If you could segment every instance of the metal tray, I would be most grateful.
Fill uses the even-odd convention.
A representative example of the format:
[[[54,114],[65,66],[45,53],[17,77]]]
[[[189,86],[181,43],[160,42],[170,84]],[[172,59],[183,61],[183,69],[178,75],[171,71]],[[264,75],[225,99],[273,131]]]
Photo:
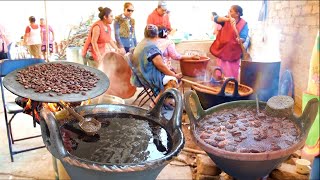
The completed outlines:
[[[66,64],[71,64],[85,69],[91,72],[96,74],[100,79],[97,83],[97,86],[88,91],[86,91],[86,95],[71,93],[73,94],[64,94],[60,96],[52,96],[54,97],[49,96],[49,92],[45,93],[40,93],[34,92],[34,89],[25,89],[23,85],[16,81],[16,77],[17,73],[20,69],[16,70],[5,76],[3,80],[4,86],[7,90],[18,96],[19,96],[31,99],[35,101],[46,102],[58,102],[61,100],[67,102],[75,102],[87,100],[98,96],[104,93],[109,87],[110,83],[109,79],[105,73],[97,69],[91,67],[76,63],[70,62],[64,62],[59,61],[55,62],[46,63],[49,64],[57,63]],[[33,66],[44,64],[45,63],[43,63],[34,65]]]

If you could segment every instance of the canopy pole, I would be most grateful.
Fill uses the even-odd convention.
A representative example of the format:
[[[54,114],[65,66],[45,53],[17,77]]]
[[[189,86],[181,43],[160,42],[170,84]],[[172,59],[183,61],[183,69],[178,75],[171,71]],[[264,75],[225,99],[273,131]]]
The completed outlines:
[[[44,0],[44,5],[45,15],[46,31],[46,35],[45,33],[47,41],[46,42],[46,52],[45,61],[48,62],[49,62],[48,58],[49,54],[49,40],[50,42],[49,37],[49,32],[50,34],[48,27],[47,12],[46,3],[47,5],[46,0]]]

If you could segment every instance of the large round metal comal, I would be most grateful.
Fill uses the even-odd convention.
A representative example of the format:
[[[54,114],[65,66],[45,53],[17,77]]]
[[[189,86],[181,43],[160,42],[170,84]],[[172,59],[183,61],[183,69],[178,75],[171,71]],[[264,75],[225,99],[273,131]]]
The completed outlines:
[[[57,62],[50,62],[50,63],[54,63],[71,64],[75,66],[83,68],[95,74],[99,79],[95,87],[90,90],[86,91],[86,95],[82,95],[81,93],[75,94],[76,93],[68,94],[63,94],[60,96],[49,96],[50,92],[38,93],[33,90],[35,89],[28,88],[30,89],[25,89],[23,85],[16,81],[16,77],[17,73],[20,69],[16,70],[5,76],[3,82],[5,87],[11,92],[18,96],[28,98],[35,101],[44,102],[58,102],[61,100],[67,102],[77,102],[86,100],[91,99],[100,95],[104,93],[109,87],[110,82],[108,76],[100,70],[87,66],[76,63],[59,61],[55,61]],[[36,64],[38,65],[32,65],[34,66],[38,66],[42,64]]]

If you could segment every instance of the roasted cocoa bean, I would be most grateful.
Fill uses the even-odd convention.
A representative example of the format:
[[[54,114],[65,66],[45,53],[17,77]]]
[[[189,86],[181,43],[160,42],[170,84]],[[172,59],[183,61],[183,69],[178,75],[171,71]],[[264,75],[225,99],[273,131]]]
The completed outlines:
[[[69,64],[57,63],[49,63],[45,64],[42,64],[31,66],[17,72],[16,77],[16,81],[23,85],[27,89],[29,88],[34,89],[35,92],[42,93],[44,92],[51,93],[55,92],[60,95],[67,93],[79,93],[79,90],[82,89],[81,91],[87,91],[97,86],[97,83],[99,80],[95,73],[89,71],[83,68]]]

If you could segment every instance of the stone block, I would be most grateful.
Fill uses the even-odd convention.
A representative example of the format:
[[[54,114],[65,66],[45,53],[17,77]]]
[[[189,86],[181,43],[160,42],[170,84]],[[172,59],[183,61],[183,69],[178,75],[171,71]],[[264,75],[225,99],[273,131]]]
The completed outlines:
[[[168,164],[160,173],[156,179],[157,180],[177,179],[192,180],[192,172],[190,167],[188,166],[177,166]]]
[[[197,174],[196,176],[196,180],[220,180],[220,176],[213,176],[207,175]]]
[[[319,21],[318,17],[314,16],[308,16],[304,18],[304,25],[312,26],[316,26],[318,21]]]
[[[295,165],[295,163],[298,158],[290,157],[289,159],[284,162],[285,163],[293,165]]]
[[[301,14],[302,16],[311,14],[312,12],[312,7],[313,9],[312,5],[306,5],[302,7],[301,8]]]
[[[290,1],[290,5],[288,6],[293,7],[295,7],[302,6],[306,4],[306,1]]]
[[[284,8],[288,8],[289,6],[289,1],[282,1],[281,6]]]
[[[299,26],[303,25],[307,25],[306,24],[304,17],[301,17],[297,16],[296,18],[295,16],[295,24],[297,25],[301,25]]]
[[[223,171],[220,175],[220,180],[234,180],[234,178],[226,173],[224,172]]]
[[[220,174],[221,171],[216,165],[210,158],[210,157],[205,155],[199,154],[198,154],[196,158],[197,170],[197,174],[208,175],[215,176],[219,174]]]
[[[292,9],[292,15],[293,17],[298,16],[301,14],[301,8],[300,7],[296,7]]]
[[[288,164],[284,163],[282,163],[279,167],[271,172],[270,177],[276,180],[307,180],[309,179],[308,175],[302,175],[296,172],[295,169],[296,168],[295,165]]]
[[[310,13],[315,14],[319,14],[319,4],[315,4],[317,5],[312,5],[312,12]]]
[[[278,2],[275,6],[276,11],[277,10],[281,10],[282,7],[281,2]]]

